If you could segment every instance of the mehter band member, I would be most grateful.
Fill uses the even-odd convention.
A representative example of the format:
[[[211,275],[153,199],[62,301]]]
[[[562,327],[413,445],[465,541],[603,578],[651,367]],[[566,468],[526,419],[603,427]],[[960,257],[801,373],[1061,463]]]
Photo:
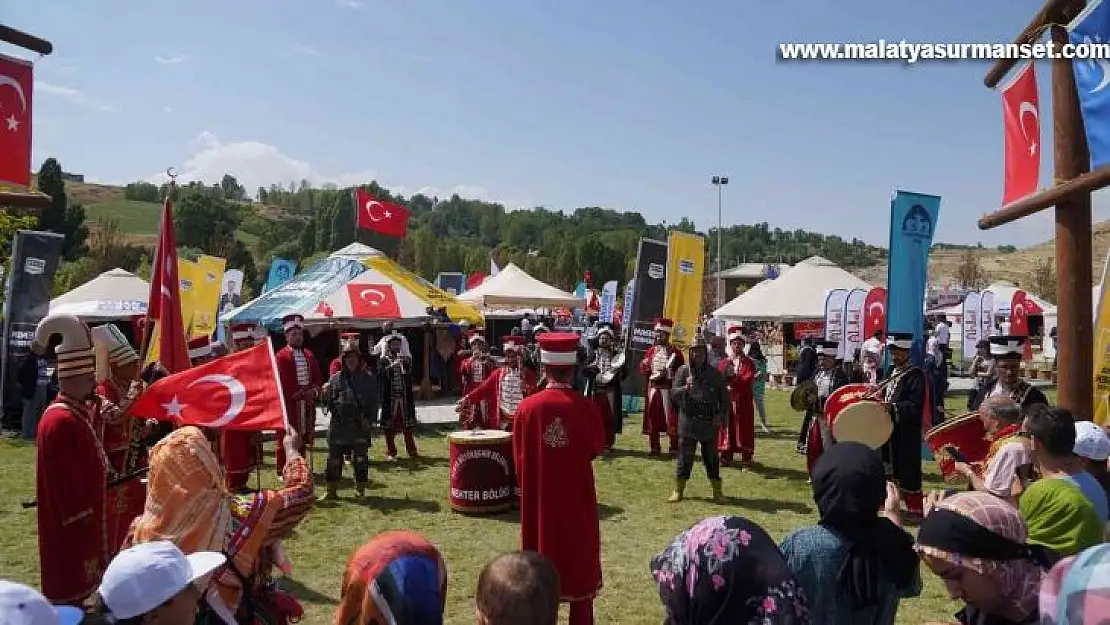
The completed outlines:
[[[413,432],[418,425],[415,406],[415,400],[411,378],[412,361],[401,352],[402,344],[401,335],[394,334],[387,337],[385,352],[378,362],[378,372],[381,397],[381,424],[385,433],[387,448],[387,460],[395,461],[398,452],[395,442],[396,433],[403,433],[407,455],[413,459],[419,456]]]
[[[676,479],[675,488],[668,501],[677,502],[683,499],[685,487],[691,474],[695,455],[699,444],[708,478],[712,487],[714,501],[723,502],[723,496],[718,449],[719,431],[728,413],[728,390],[722,374],[708,364],[708,346],[703,336],[698,335],[689,349],[690,362],[680,367],[675,376],[675,384],[671,396],[679,416],[678,432],[680,439],[680,448],[676,463]]]
[[[1048,405],[1048,400],[1042,392],[1020,378],[1020,365],[1027,336],[994,336],[989,338],[990,344],[990,354],[995,360],[994,376],[985,380],[975,398],[974,404],[968,408],[975,411],[985,398],[996,396],[1007,396],[1021,406],[1023,410],[1037,404]]]
[[[62,340],[56,349],[59,393],[45,411],[38,427],[36,481],[39,556],[42,593],[52,604],[79,606],[94,592],[110,559],[106,497],[108,482],[114,473],[96,428],[95,415],[87,404],[96,398],[95,359],[92,338],[87,326],[72,315],[51,315],[42,320],[36,328],[35,340],[46,346],[53,335],[60,335]]]
[[[812,474],[817,461],[824,450],[829,448],[834,442],[830,425],[824,417],[825,403],[834,391],[848,383],[848,378],[843,369],[835,364],[839,345],[838,341],[820,341],[813,346],[819,353],[816,372],[812,379],[816,386],[816,397],[805,415],[805,438],[802,444],[802,449],[807,459],[807,471]]]
[[[379,410],[380,392],[377,376],[368,372],[359,349],[359,343],[357,337],[345,341],[341,349],[342,366],[340,371],[332,375],[327,385],[323,400],[331,415],[327,439],[328,443],[328,457],[325,476],[328,485],[323,500],[336,499],[343,468],[345,455],[350,455],[355,478],[356,497],[363,498],[369,478],[369,461],[368,452],[371,436],[371,426]]]
[[[304,347],[304,318],[299,313],[285,316],[282,321],[287,343],[275,356],[279,375],[283,389],[288,418],[294,430],[298,433],[301,447],[298,452],[303,456],[313,443],[315,434],[315,405],[318,392],[323,382],[320,368],[314,355]],[[283,446],[278,446],[275,453],[276,467],[279,474],[283,471],[285,464],[285,455]],[[284,440],[285,431],[278,431],[277,440]]]
[[[99,405],[95,418],[103,437],[102,442],[113,472],[117,475],[132,474],[146,468],[146,451],[144,443],[145,420],[128,414],[129,407],[142,391],[143,384],[139,379],[139,356],[114,324],[104,324],[91,330],[96,356],[96,374]],[[109,538],[109,558],[113,557],[125,538],[132,520],[142,514],[146,498],[146,487],[142,479],[131,479],[109,488],[107,495],[107,511]]]
[[[457,409],[460,414],[466,414],[481,402],[486,402],[491,416],[490,429],[512,430],[518,408],[523,399],[536,391],[536,375],[532,370],[522,367],[523,344],[523,336],[510,335],[503,338],[503,347],[505,358],[505,365],[496,369],[476,388],[462,398],[457,405]]]
[[[914,337],[912,333],[888,332],[888,349],[893,363],[886,379],[885,398],[893,423],[893,432],[889,441],[883,448],[883,455],[893,480],[898,487],[910,514],[919,515],[923,513],[921,453],[923,442],[923,425],[930,422],[924,418],[928,407],[928,381],[924,371],[909,362]]]
[[[468,339],[472,355],[464,361],[461,368],[463,395],[467,396],[477,389],[494,371],[496,364],[489,355],[486,340],[480,329],[475,329],[470,332]],[[461,416],[461,424],[464,429],[482,429],[492,427],[491,420],[490,406],[488,400],[483,397],[476,396],[474,401],[466,403],[464,412]]]
[[[197,337],[188,341],[187,346],[191,366],[197,366],[205,363],[210,362],[216,358],[211,341],[208,337]]]
[[[746,339],[743,329],[739,326],[729,326],[728,331],[728,350],[726,359],[718,363],[717,368],[723,375],[728,387],[729,398],[726,421],[720,429],[718,447],[722,464],[726,466],[731,465],[734,454],[740,453],[742,466],[751,466],[755,448],[754,385],[757,371],[755,362],[744,353]]]
[[[681,352],[669,343],[674,323],[669,319],[661,318],[656,320],[654,328],[655,336],[655,344],[647,350],[639,366],[640,373],[648,378],[646,386],[646,400],[643,418],[643,434],[649,437],[651,455],[661,455],[660,434],[667,433],[669,440],[669,452],[675,454],[678,450],[677,415],[673,407],[670,394],[675,372],[684,362]]]
[[[518,409],[513,432],[514,461],[521,493],[520,529],[522,550],[537,552],[550,560],[559,574],[561,602],[570,603],[569,620],[571,625],[593,625],[593,601],[602,586],[598,505],[591,461],[603,452],[605,441],[601,420],[594,403],[573,390],[572,381],[577,360],[578,336],[572,333],[544,333],[536,338],[541,348],[540,357],[548,377],[547,388],[523,400]]]
[[[262,450],[262,438],[260,432],[224,430],[220,436],[219,452],[225,467],[226,484],[230,493],[237,493],[247,490],[251,475],[261,466]],[[238,352],[248,349],[266,340],[268,333],[264,327],[253,324],[236,324],[231,327],[231,334],[233,351]]]
[[[584,369],[592,381],[589,385],[592,397],[601,412],[606,434],[606,451],[611,450],[614,446],[617,434],[622,433],[624,413],[621,384],[627,372],[625,364],[624,353],[616,347],[614,330],[610,324],[600,324],[597,333],[597,346],[586,358],[590,364]]]
[[[344,359],[343,347],[350,341],[355,341],[357,347],[360,340],[360,334],[357,332],[345,332],[340,335],[340,354],[335,357],[329,365],[328,376],[330,378],[341,371]]]

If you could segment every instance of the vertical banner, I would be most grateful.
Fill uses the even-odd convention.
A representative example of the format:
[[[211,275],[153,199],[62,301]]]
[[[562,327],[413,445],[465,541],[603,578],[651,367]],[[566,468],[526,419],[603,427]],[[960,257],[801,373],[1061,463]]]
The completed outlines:
[[[1009,334],[1012,336],[1022,336],[1028,338],[1029,334],[1027,297],[1026,292],[1022,290],[1016,290],[1012,297],[1010,307],[1010,329]],[[1024,344],[1024,349],[1022,359],[1027,362],[1032,359],[1032,348],[1030,340],[1026,340]]]
[[[663,316],[674,321],[674,330],[672,334],[672,343],[684,350],[690,345],[697,331],[701,309],[705,252],[705,241],[702,236],[672,230],[668,239],[667,276]]]
[[[577,284],[573,293],[576,298],[580,298],[584,300],[587,298],[587,284],[583,281],[577,282]]]
[[[994,293],[988,290],[981,293],[980,304],[980,336],[983,338],[988,338],[997,334],[994,321]]]
[[[626,348],[628,353],[626,362],[630,372],[638,371],[638,367],[647,349],[654,344],[654,321],[663,314],[667,277],[667,244],[658,240],[641,239],[638,251],[633,294],[631,307],[626,306],[626,310],[631,310],[630,319]],[[644,378],[637,373],[632,373],[625,381],[630,395],[642,395],[644,390]]]
[[[607,323],[613,323],[619,284],[616,280],[606,282],[603,286],[600,301],[599,321]]]
[[[202,255],[197,259],[196,280],[193,286],[195,290],[193,304],[194,312],[192,337],[205,336],[211,337],[217,333],[218,303],[226,265],[226,260],[217,256]],[[185,315],[183,319],[190,319]]]
[[[218,301],[218,306],[219,314],[224,314],[241,305],[241,293],[243,276],[243,272],[235,269],[225,271],[222,282],[220,295]]]
[[[32,100],[34,85],[32,63],[0,54],[0,87],[0,107],[3,123],[0,127],[0,188],[26,189],[31,186],[32,129]]]
[[[845,305],[848,299],[849,291],[845,289],[832,289],[827,292],[826,297],[824,317],[824,340],[842,342],[844,337],[844,321]],[[842,358],[843,354],[838,345],[838,358]]]
[[[627,284],[624,291],[624,299],[622,305],[622,312],[623,316],[621,320],[622,333],[627,333],[627,330],[630,326],[633,309],[635,286],[635,279],[630,279]]]
[[[8,271],[3,308],[3,342],[0,346],[0,397],[3,401],[3,406],[18,402],[19,392],[16,376],[20,365],[28,352],[38,324],[48,313],[53,287],[53,278],[59,265],[65,237],[55,233],[24,230],[18,230],[13,238],[11,262]]]
[[[844,336],[841,352],[843,360],[854,363],[856,353],[862,346],[864,339],[863,329],[864,325],[864,308],[869,291],[862,289],[855,289],[849,292],[845,306]]]
[[[883,333],[883,339],[885,342],[887,291],[882,287],[876,287],[867,292],[864,304],[865,318],[863,328],[864,340],[871,338],[877,331]]]
[[[1110,288],[1108,288],[1108,274],[1110,274],[1110,253],[1108,253],[1104,266],[1095,304],[1094,323],[1094,400],[1093,404],[1094,412],[1092,419],[1096,424],[1105,425],[1110,417],[1107,410],[1110,405]]]
[[[977,351],[976,345],[982,336],[981,312],[982,294],[978,292],[973,291],[966,294],[962,307],[962,313],[961,360],[968,363],[975,355]]]
[[[911,354],[912,362],[919,366],[924,362],[924,309],[929,253],[938,219],[941,197],[897,190],[891,202],[891,214],[887,285],[888,290],[887,311],[887,331],[914,333],[914,342]]]
[[[181,317],[185,325],[184,329],[186,338],[190,339],[198,335],[194,330],[197,314],[198,290],[202,289],[203,272],[197,263],[185,259],[179,258],[177,262],[181,313]]]
[[[263,294],[282,285],[292,279],[296,271],[297,261],[274,257],[271,262],[266,283],[263,288]]]

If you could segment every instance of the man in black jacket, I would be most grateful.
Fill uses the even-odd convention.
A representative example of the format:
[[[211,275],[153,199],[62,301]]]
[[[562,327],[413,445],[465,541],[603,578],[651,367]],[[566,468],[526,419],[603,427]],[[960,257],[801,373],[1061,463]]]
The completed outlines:
[[[1037,404],[1048,405],[1048,400],[1042,392],[1020,378],[1020,363],[1023,355],[1026,336],[1000,336],[989,337],[991,355],[995,360],[995,369],[994,376],[986,379],[978,391],[973,401],[969,406],[969,410],[977,410],[979,405],[988,397],[1000,395],[1008,396],[1022,407],[1024,413],[1029,407]]]

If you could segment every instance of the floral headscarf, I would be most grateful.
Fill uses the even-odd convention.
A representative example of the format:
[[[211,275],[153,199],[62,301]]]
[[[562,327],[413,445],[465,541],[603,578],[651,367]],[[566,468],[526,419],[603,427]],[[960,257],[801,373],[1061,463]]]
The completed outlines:
[[[361,625],[365,623],[391,623],[397,625],[442,625],[446,598],[447,576],[445,564],[438,549],[423,537],[409,532],[398,531],[380,534],[352,553],[348,561],[342,584],[341,597],[334,618],[334,625]]]
[[[761,527],[741,516],[707,518],[681,534],[662,552],[651,560],[651,569],[667,612],[667,622],[671,625],[804,625],[812,622],[803,593],[778,546]]]
[[[1076,556],[1058,562],[1041,584],[1039,597],[1041,620],[1043,625],[1098,625],[1110,614],[1110,544],[1104,544],[1087,549]]]

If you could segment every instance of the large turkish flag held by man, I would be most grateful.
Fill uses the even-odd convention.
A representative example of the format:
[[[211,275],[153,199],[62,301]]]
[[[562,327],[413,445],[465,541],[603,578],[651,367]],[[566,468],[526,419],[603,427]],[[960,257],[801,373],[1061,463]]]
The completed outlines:
[[[132,405],[131,414],[172,422],[179,426],[189,425],[229,430],[252,431],[289,429],[282,392],[282,388],[271,343],[267,340],[259,345],[165,377],[152,384]]]
[[[28,62],[0,54],[0,187],[29,187],[31,174],[33,66]]]

